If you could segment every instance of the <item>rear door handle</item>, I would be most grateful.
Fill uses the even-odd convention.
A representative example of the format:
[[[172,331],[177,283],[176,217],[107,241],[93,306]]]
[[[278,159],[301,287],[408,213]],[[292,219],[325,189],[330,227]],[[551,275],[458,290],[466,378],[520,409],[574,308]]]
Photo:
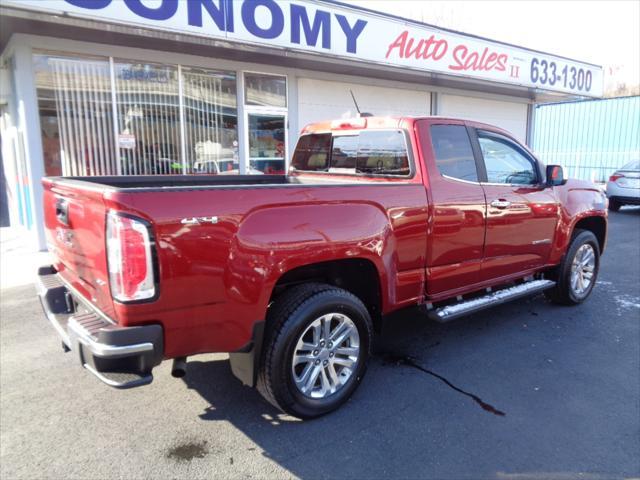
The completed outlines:
[[[511,202],[506,200],[500,199],[492,201],[490,205],[495,208],[501,209],[508,208],[511,204]]]

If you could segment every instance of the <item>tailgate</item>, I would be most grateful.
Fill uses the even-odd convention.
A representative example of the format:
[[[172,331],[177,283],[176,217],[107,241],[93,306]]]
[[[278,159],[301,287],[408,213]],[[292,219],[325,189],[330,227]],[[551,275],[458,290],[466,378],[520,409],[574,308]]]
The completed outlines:
[[[85,187],[79,182],[66,182],[60,179],[44,179],[44,213],[47,245],[54,258],[54,266],[64,281],[89,302],[110,317],[114,318],[112,301],[109,288],[105,240],[106,209],[101,190]]]

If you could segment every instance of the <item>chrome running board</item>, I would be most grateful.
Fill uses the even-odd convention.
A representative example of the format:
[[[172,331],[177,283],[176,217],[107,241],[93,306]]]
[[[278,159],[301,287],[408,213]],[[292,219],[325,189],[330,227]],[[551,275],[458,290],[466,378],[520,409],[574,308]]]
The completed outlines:
[[[549,280],[541,279],[527,282],[511,287],[495,291],[486,295],[431,310],[427,314],[429,318],[438,322],[444,323],[468,314],[472,313],[513,300],[539,293],[554,286],[556,282]]]

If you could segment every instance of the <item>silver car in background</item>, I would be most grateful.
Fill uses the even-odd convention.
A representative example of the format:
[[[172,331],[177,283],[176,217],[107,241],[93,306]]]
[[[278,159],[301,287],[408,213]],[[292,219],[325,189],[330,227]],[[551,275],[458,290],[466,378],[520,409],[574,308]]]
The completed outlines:
[[[606,193],[609,200],[609,209],[613,211],[618,211],[622,205],[640,205],[640,160],[635,160],[628,163],[616,171],[611,175],[607,184]]]

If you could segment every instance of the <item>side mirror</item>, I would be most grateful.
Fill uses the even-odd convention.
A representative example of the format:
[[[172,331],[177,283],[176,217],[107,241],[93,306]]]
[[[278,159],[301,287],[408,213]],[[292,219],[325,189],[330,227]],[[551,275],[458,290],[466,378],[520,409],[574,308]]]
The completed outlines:
[[[559,165],[548,165],[546,168],[546,185],[550,187],[563,185],[566,181],[564,177],[563,168]]]

